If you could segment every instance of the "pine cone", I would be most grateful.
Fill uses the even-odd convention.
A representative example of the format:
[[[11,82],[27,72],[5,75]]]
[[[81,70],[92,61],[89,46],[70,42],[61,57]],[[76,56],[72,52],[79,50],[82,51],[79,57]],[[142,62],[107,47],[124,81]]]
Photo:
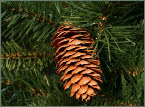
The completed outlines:
[[[64,89],[68,89],[72,85],[70,97],[74,96],[75,94],[76,98],[77,99],[81,99],[86,101],[90,100],[91,97],[97,94],[99,90],[101,90],[100,86],[99,88],[99,83],[103,83],[103,81],[101,79],[101,75],[99,75],[103,72],[98,67],[100,63],[98,59],[93,60],[91,56],[93,52],[93,47],[87,50],[87,49],[94,41],[94,40],[90,38],[90,34],[86,31],[82,30],[83,29],[62,25],[64,26],[60,26],[56,34],[55,34],[53,38],[54,40],[52,44],[53,46],[56,50],[56,54],[55,61],[58,61],[56,67],[60,67],[59,68],[57,71],[58,74],[63,73],[62,78],[61,76],[61,81],[65,82],[64,87]]]

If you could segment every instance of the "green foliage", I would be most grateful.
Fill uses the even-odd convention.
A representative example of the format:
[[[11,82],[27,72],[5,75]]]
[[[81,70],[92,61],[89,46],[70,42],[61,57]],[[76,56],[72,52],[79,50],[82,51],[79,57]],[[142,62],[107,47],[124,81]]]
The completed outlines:
[[[143,2],[138,2],[104,1],[64,1],[66,2],[46,1],[29,2],[27,1],[16,1],[10,2],[2,1],[2,17],[1,21],[2,35],[1,33],[2,41],[1,51],[2,55],[1,57],[2,81],[1,83],[2,87],[2,106],[9,106],[11,105],[16,106],[67,106],[90,106],[131,105],[144,106],[144,70],[143,72],[144,64],[144,35]],[[73,27],[74,26],[80,27],[90,32],[92,38],[96,41],[92,45],[95,47],[94,52],[97,51],[97,55],[95,57],[99,56],[101,62],[100,67],[103,71],[102,75],[103,83],[101,87],[101,90],[98,95],[94,97],[88,102],[82,102],[70,97],[69,98],[70,90],[63,90],[63,84],[60,80],[60,76],[56,75],[56,63],[53,61],[55,54],[53,47],[51,46],[52,38],[58,27],[65,22],[71,22]],[[104,20],[100,17],[104,17],[108,20]],[[91,55],[94,56],[94,53]]]
[[[129,25],[135,25],[139,23],[140,23],[140,19],[143,19],[143,15],[144,9],[142,8],[138,8],[140,7],[144,7],[144,5],[142,1],[137,1],[133,2],[129,1],[123,2],[119,2],[113,1],[115,2],[110,2],[108,5],[107,9],[106,14],[109,14],[108,21],[108,23],[112,23],[110,24],[115,25],[119,24],[120,26],[124,25],[128,26]]]
[[[2,30],[4,30],[2,33],[2,38],[13,39],[20,43],[24,40],[28,39],[28,38],[32,40],[33,42],[36,41],[49,41],[49,38],[51,38],[59,25],[59,21],[61,20],[61,15],[65,13],[62,12],[62,8],[60,8],[62,2],[48,2],[50,3],[44,2],[28,2],[22,1],[20,2],[4,2],[2,5]],[[7,29],[4,28],[8,27],[7,28]]]

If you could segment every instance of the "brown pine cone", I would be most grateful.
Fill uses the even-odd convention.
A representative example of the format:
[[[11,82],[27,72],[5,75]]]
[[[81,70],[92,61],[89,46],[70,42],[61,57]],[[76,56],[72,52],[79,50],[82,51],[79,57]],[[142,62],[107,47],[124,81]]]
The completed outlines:
[[[103,81],[101,79],[101,75],[99,75],[103,72],[98,67],[100,63],[98,59],[98,58],[94,60],[91,56],[93,52],[93,47],[87,50],[87,49],[94,41],[94,40],[90,38],[90,34],[86,31],[82,30],[83,29],[62,25],[64,26],[60,26],[57,32],[54,36],[53,38],[54,40],[52,44],[56,50],[56,54],[55,61],[57,61],[57,63],[56,67],[60,67],[59,68],[57,71],[58,74],[63,73],[62,78],[61,76],[61,81],[65,82],[64,87],[65,90],[71,86],[72,86],[71,91],[70,97],[74,96],[75,94],[76,98],[77,99],[81,99],[83,102],[84,98],[86,102],[87,101],[93,96],[96,95],[101,88],[99,87],[99,83],[103,83]]]

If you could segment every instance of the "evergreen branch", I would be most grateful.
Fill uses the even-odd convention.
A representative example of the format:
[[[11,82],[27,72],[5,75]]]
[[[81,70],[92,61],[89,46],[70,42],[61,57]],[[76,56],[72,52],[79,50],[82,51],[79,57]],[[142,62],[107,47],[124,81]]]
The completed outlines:
[[[62,11],[62,8],[60,11],[61,3],[61,2],[41,2],[42,3],[36,2],[28,2],[27,6],[25,5],[27,2],[16,2],[14,6],[12,8],[12,5],[7,5],[11,7],[5,8],[7,9],[7,13],[11,11],[11,15],[8,17],[6,17],[5,10],[3,14],[5,15],[2,18],[2,22],[5,23],[10,23],[2,27],[2,29],[4,29],[4,31],[2,33],[2,37],[12,39],[12,38],[20,42],[24,39],[28,38],[28,37],[33,39],[35,42],[35,40],[39,41],[41,40],[45,41],[47,40],[48,42],[48,36],[50,39],[56,30],[55,26],[58,26],[61,19],[61,14],[62,16],[65,12]],[[44,7],[47,5],[49,5],[50,9],[45,9],[40,7],[44,5]],[[39,11],[33,11],[32,8],[36,10],[36,6]],[[58,12],[59,14],[58,16],[56,15]],[[24,26],[25,26],[23,29],[21,28]],[[60,13],[61,11],[63,14]],[[3,28],[7,28],[8,29],[5,29]],[[43,33],[41,32],[42,30],[43,32]],[[37,25],[37,30],[36,28]],[[12,1],[11,3],[13,3]],[[10,4],[9,2],[8,4]],[[3,3],[2,5],[4,5]],[[38,30],[39,28],[39,32]],[[41,5],[38,5],[39,4]],[[31,7],[32,6],[34,7]]]

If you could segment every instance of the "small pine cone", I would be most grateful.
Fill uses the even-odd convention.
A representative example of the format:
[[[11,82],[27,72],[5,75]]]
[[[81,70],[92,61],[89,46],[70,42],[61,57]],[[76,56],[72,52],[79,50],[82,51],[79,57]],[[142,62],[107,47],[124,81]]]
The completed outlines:
[[[93,47],[87,50],[87,49],[94,41],[94,40],[90,38],[90,34],[86,31],[82,30],[83,29],[62,25],[64,26],[60,26],[57,32],[54,36],[53,38],[54,40],[52,44],[53,46],[56,50],[56,54],[55,61],[57,61],[57,63],[56,67],[60,67],[59,68],[57,71],[58,74],[63,73],[62,78],[61,76],[61,81],[65,82],[64,87],[64,89],[68,89],[72,85],[70,97],[74,96],[75,95],[77,100],[78,99],[84,100],[86,101],[90,100],[91,97],[97,94],[99,90],[101,90],[100,86],[99,88],[99,83],[103,83],[103,81],[101,79],[101,75],[99,75],[103,72],[98,67],[100,63],[98,59],[98,58],[94,60],[91,56],[93,52]]]

